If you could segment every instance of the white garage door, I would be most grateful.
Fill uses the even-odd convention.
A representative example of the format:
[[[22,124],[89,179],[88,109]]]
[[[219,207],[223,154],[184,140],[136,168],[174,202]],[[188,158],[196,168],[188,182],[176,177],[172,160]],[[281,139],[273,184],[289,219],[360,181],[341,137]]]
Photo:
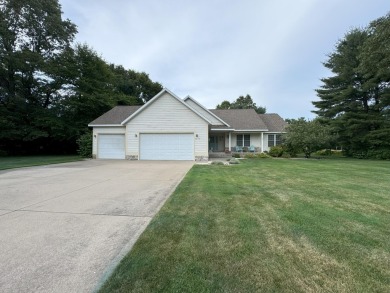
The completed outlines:
[[[140,159],[143,160],[194,160],[194,134],[140,134]]]
[[[101,159],[125,159],[125,135],[119,134],[99,134],[98,137],[98,158]]]

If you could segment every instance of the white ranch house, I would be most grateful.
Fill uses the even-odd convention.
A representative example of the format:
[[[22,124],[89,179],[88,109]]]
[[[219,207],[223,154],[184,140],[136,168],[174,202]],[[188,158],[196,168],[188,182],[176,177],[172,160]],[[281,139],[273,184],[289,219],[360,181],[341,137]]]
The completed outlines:
[[[206,161],[213,153],[223,153],[248,151],[249,152],[261,152],[268,151],[270,147],[280,143],[280,137],[287,123],[277,114],[258,114],[252,109],[209,110],[189,96],[183,100],[167,89],[164,89],[143,106],[117,106],[96,119],[87,126],[93,127],[93,158],[104,159],[159,160],[185,160]]]

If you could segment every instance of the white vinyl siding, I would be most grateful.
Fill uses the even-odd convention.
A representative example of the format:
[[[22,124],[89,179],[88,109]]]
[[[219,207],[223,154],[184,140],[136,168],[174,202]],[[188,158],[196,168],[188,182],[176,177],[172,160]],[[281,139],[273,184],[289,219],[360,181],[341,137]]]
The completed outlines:
[[[194,136],[194,156],[201,156],[208,157],[208,123],[204,119],[200,117],[190,109],[177,100],[169,94],[165,93],[127,123],[126,127],[127,143],[127,155],[132,156],[139,156],[139,138],[140,134],[147,133],[161,134],[166,133],[192,133]]]
[[[189,99],[185,101],[190,107],[191,107],[207,119],[213,124],[211,125],[224,125],[223,123],[208,112],[191,100]]]
[[[93,127],[93,149],[92,154],[96,156],[97,155],[98,143],[98,138],[100,134],[125,134],[125,130],[126,130],[125,126],[121,127]]]
[[[123,134],[100,134],[98,137],[98,150],[97,148],[98,153],[97,158],[100,159],[125,159],[125,135]]]
[[[194,160],[194,134],[140,134],[140,160]]]

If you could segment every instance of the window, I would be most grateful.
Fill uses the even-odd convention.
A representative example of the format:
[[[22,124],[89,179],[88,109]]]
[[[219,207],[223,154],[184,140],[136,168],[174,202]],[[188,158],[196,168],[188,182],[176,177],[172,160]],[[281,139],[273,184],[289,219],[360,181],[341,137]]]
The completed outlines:
[[[276,146],[277,145],[281,145],[282,141],[281,136],[280,134],[268,134],[268,147]]]
[[[241,134],[237,135],[237,146],[242,146],[249,147],[250,145],[250,135],[248,134]]]
[[[268,147],[271,147],[275,145],[274,143],[275,137],[276,136],[272,134],[268,134]]]
[[[282,143],[282,139],[280,134],[276,134],[278,135],[275,135],[275,145],[281,145]]]

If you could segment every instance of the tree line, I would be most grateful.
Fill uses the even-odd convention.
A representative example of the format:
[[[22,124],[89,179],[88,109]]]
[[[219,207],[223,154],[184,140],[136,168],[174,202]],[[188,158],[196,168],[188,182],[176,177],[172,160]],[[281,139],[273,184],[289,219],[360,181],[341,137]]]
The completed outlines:
[[[68,19],[63,19],[60,3],[56,0],[0,0],[0,154],[73,153],[77,150],[76,140],[89,131],[87,124],[116,105],[141,105],[163,89],[160,83],[152,81],[146,73],[126,69],[122,66],[108,63],[88,45],[73,42],[78,28]]]
[[[235,100],[232,102],[225,100],[216,106],[216,109],[253,109],[259,114],[265,114],[266,112],[266,108],[261,106],[257,106],[255,102],[253,101],[251,96],[248,94],[245,96],[240,96]]]
[[[318,117],[313,121],[307,121],[303,119],[291,120],[286,139],[287,147],[303,150],[315,151],[320,148],[341,147],[346,155],[359,158],[367,158],[390,159],[390,13],[371,22],[367,27],[354,29],[350,31],[337,43],[334,51],[329,56],[324,66],[332,72],[332,76],[321,79],[323,85],[316,90],[319,100],[311,102],[317,109],[313,111]],[[304,138],[302,133],[308,133]]]

